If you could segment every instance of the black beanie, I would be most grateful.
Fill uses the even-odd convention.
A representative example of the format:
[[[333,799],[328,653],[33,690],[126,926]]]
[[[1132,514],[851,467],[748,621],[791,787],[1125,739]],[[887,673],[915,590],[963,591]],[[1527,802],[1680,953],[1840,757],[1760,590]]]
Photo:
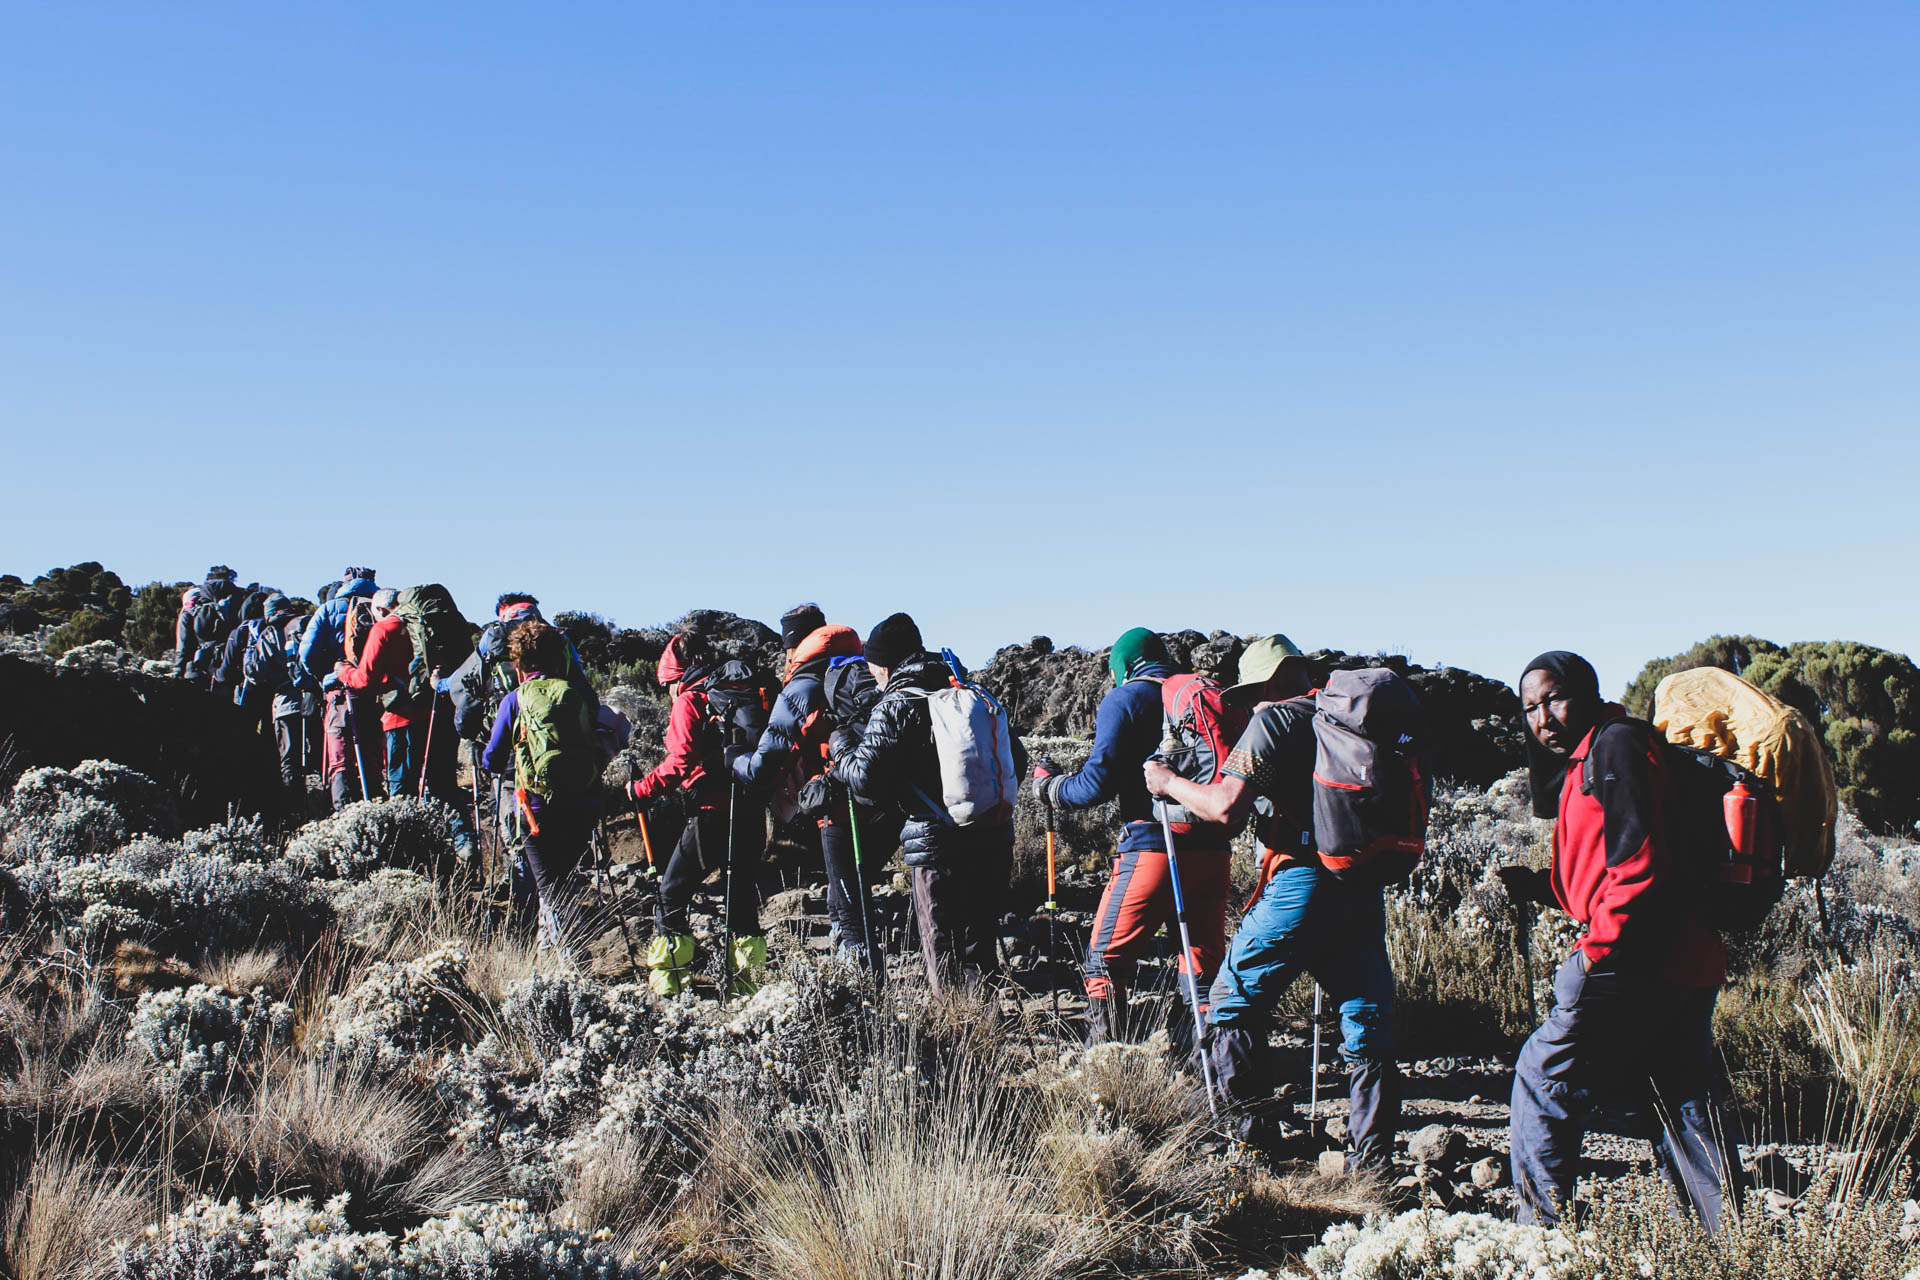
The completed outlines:
[[[809,602],[795,606],[782,615],[780,622],[783,648],[789,650],[796,648],[809,634],[825,625],[824,614],[817,604]]]
[[[923,651],[924,647],[919,629],[911,617],[903,612],[894,614],[884,619],[873,628],[865,642],[864,655],[867,661],[874,665],[890,669],[897,667],[901,662]]]

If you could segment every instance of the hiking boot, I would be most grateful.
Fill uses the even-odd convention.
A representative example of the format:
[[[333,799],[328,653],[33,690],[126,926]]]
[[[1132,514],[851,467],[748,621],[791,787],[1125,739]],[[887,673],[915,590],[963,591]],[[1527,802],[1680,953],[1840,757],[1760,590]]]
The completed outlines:
[[[759,990],[763,980],[767,956],[765,936],[736,936],[732,942],[732,953],[729,959],[729,995],[750,996]]]
[[[649,942],[646,963],[649,970],[649,985],[656,994],[665,997],[677,996],[683,989],[694,959],[695,941],[692,936],[656,934]]]
[[[1125,1041],[1127,1037],[1128,1006],[1126,993],[1116,986],[1108,997],[1089,997],[1086,1018],[1086,1043],[1089,1047],[1106,1041]]]

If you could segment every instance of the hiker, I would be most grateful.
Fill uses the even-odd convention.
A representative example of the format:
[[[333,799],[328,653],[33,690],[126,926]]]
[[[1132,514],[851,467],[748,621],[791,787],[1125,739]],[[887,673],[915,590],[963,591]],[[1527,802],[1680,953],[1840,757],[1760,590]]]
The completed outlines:
[[[1123,826],[1087,950],[1084,981],[1088,1000],[1087,1043],[1126,1039],[1128,998],[1136,964],[1154,933],[1175,919],[1164,831],[1138,767],[1160,750],[1166,718],[1161,687],[1174,672],[1174,663],[1161,636],[1144,627],[1123,632],[1111,649],[1107,666],[1114,686],[1099,703],[1092,751],[1078,772],[1067,773],[1049,759],[1034,763],[1033,793],[1049,809],[1085,809],[1116,799]],[[1173,824],[1183,896],[1187,905],[1193,951],[1179,958],[1180,973],[1196,973],[1199,991],[1208,990],[1225,950],[1225,913],[1231,878],[1228,828],[1213,824],[1177,822]],[[1184,1060],[1194,1052],[1193,1019],[1171,1000],[1166,1023],[1175,1058]]]
[[[865,726],[837,728],[829,739],[833,770],[860,804],[897,813],[904,819],[900,840],[911,876],[915,912],[929,984],[937,992],[954,987],[977,988],[997,974],[996,931],[1012,868],[1013,831],[1011,799],[1025,770],[1025,752],[1009,731],[1005,746],[1011,757],[1007,803],[982,820],[963,823],[942,800],[947,788],[928,695],[953,688],[960,675],[942,658],[926,651],[917,623],[905,613],[895,613],[874,626],[864,645],[864,656],[881,694]]]
[[[860,637],[851,627],[827,624],[818,605],[809,603],[791,609],[781,617],[781,634],[787,660],[785,681],[755,751],[738,757],[734,765],[735,780],[755,793],[772,790],[777,818],[786,822],[803,813],[817,824],[826,878],[826,901],[832,945],[845,958],[879,976],[885,976],[880,954],[867,926],[867,892],[883,860],[873,857],[864,867],[857,859],[848,799],[843,788],[835,789],[823,782],[827,767],[826,742],[838,723],[827,682],[851,682],[850,672],[858,671],[867,690],[873,687],[864,667]],[[877,826],[869,822],[869,832],[877,837]]]
[[[513,631],[527,621],[543,621],[537,598],[525,592],[507,592],[496,598],[494,619],[483,628],[470,654],[453,672],[440,678],[435,687],[448,698],[457,737],[483,744],[496,717],[499,700],[516,684],[508,652]],[[495,833],[506,858],[510,894],[517,910],[531,911],[537,902],[537,886],[521,848],[524,824],[515,805],[504,803],[497,793],[491,803]],[[566,651],[558,676],[573,684],[597,710],[599,699],[572,644],[560,632]],[[509,774],[505,793],[512,795]]]
[[[1300,973],[1311,974],[1339,1009],[1350,1089],[1348,1169],[1383,1171],[1389,1166],[1400,1110],[1400,1086],[1392,1035],[1393,978],[1386,951],[1383,892],[1377,887],[1343,881],[1324,867],[1315,851],[1313,777],[1316,759],[1314,665],[1285,635],[1272,635],[1250,644],[1240,658],[1237,682],[1223,698],[1253,708],[1252,720],[1232,749],[1216,781],[1204,786],[1181,777],[1160,761],[1148,760],[1143,771],[1147,791],[1183,805],[1198,819],[1237,833],[1263,797],[1273,809],[1259,831],[1263,855],[1261,885],[1233,937],[1208,999],[1208,1046],[1219,1098],[1234,1118],[1235,1137],[1268,1150],[1280,1133],[1271,1106],[1277,1084],[1268,1047],[1271,1012]]]
[[[1666,823],[1672,790],[1654,728],[1602,698],[1592,665],[1573,653],[1553,650],[1534,659],[1523,672],[1519,689],[1527,723],[1529,777],[1535,816],[1555,819],[1551,871],[1509,865],[1496,872],[1514,899],[1560,907],[1587,929],[1555,976],[1553,1009],[1519,1053],[1511,1101],[1511,1160],[1521,1222],[1554,1226],[1571,1206],[1584,1134],[1597,1104],[1629,1112],[1653,1141],[1656,1158],[1682,1206],[1693,1209],[1710,1231],[1720,1227],[1724,1186],[1739,1195],[1740,1166],[1714,1101],[1713,1009],[1727,974],[1726,945],[1679,880]]]
[[[424,773],[426,792],[449,808],[456,856],[465,864],[477,857],[476,840],[466,812],[466,796],[457,783],[456,737],[451,717],[434,715],[435,691],[416,701],[409,683],[415,657],[414,644],[405,618],[397,610],[400,593],[390,587],[377,590],[370,599],[374,623],[356,663],[341,661],[334,665],[334,675],[348,691],[380,700],[380,726],[383,733],[388,793],[395,797],[420,797]]]
[[[576,971],[587,968],[576,907],[580,888],[576,873],[600,814],[600,779],[604,759],[594,736],[592,709],[573,683],[547,673],[565,669],[570,646],[561,632],[544,622],[530,620],[514,630],[507,651],[518,683],[501,701],[482,760],[485,770],[514,778],[514,801],[526,819],[525,855],[538,892],[542,937]]]
[[[280,593],[275,590],[253,587],[243,594],[237,607],[238,621],[219,650],[210,672],[210,686],[215,692],[225,691],[250,720],[264,724],[268,708],[265,700],[251,698],[245,680],[244,664],[259,623],[264,619],[267,600]]]
[[[384,746],[380,728],[380,711],[376,698],[342,688],[334,669],[337,661],[358,662],[362,627],[371,630],[370,599],[377,590],[374,570],[354,565],[343,571],[338,592],[318,609],[302,638],[298,657],[303,680],[311,682],[324,695],[323,768],[336,812],[378,788],[384,795]]]
[[[175,678],[205,680],[210,659],[202,654],[202,645],[195,635],[194,622],[195,611],[207,600],[204,590],[197,585],[183,590],[180,610],[176,620]]]
[[[306,775],[309,758],[308,721],[319,700],[313,690],[301,688],[295,660],[305,615],[287,596],[276,592],[266,597],[261,618],[247,624],[240,634],[247,640],[239,665],[241,673],[237,696],[244,705],[255,706],[271,720],[285,798],[285,813],[295,823],[308,817]]]
[[[754,750],[754,741],[738,746],[726,744],[716,703],[747,691],[737,688],[750,673],[741,663],[724,661],[703,639],[688,631],[672,637],[657,662],[657,680],[672,698],[662,763],[630,785],[635,799],[646,805],[672,792],[680,792],[689,812],[660,881],[655,930],[647,955],[650,986],[661,996],[681,993],[695,961],[696,945],[688,920],[689,904],[698,885],[713,871],[726,870],[724,925],[732,940],[723,959],[729,994],[751,994],[766,963],[766,942],[761,930],[757,878],[767,839],[764,806],[756,791],[741,788],[732,773],[735,759]]]

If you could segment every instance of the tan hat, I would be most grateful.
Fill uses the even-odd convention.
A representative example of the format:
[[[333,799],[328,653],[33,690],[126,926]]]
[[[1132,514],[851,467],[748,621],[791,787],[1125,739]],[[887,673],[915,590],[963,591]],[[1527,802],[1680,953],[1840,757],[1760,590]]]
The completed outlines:
[[[1223,699],[1236,702],[1251,702],[1266,686],[1273,676],[1289,661],[1305,661],[1305,654],[1284,634],[1275,634],[1252,641],[1243,652],[1238,663],[1238,683],[1223,691]]]

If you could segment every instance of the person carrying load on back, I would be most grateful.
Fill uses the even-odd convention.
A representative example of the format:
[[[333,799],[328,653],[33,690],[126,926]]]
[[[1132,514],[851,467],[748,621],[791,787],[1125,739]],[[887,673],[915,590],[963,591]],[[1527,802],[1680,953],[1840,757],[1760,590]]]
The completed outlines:
[[[373,627],[370,599],[378,589],[373,569],[350,567],[343,572],[339,590],[317,611],[302,637],[299,657],[300,678],[324,694],[323,766],[336,812],[363,796],[362,777],[367,791],[383,794],[384,747],[377,699],[365,693],[352,693],[341,686],[334,669],[338,661],[357,664],[367,634]]]
[[[1229,702],[1252,707],[1252,718],[1213,782],[1203,785],[1176,774],[1161,761],[1151,760],[1143,768],[1148,791],[1180,803],[1198,819],[1238,831],[1257,808],[1264,809],[1259,832],[1263,858],[1260,885],[1231,941],[1209,997],[1207,1046],[1217,1090],[1238,1139],[1270,1152],[1281,1131],[1274,1104],[1278,1080],[1269,1055],[1271,1013],[1297,977],[1310,973],[1338,1006],[1349,1069],[1349,1169],[1384,1171],[1390,1162],[1400,1109],[1400,1086],[1392,1034],[1394,983],[1386,947],[1382,883],[1366,878],[1343,878],[1328,867],[1316,835],[1319,692],[1316,667],[1282,634],[1249,644],[1239,663],[1239,682],[1224,693]]]
[[[1078,771],[1069,774],[1046,758],[1034,762],[1033,787],[1037,798],[1050,809],[1084,809],[1117,799],[1123,827],[1089,942],[1085,970],[1088,1043],[1128,1038],[1127,1003],[1136,964],[1152,935],[1175,918],[1163,827],[1138,768],[1158,753],[1175,704],[1194,677],[1179,678],[1162,637],[1146,628],[1133,628],[1117,638],[1107,661],[1114,687],[1100,702],[1092,751]],[[1225,952],[1225,912],[1231,881],[1229,828],[1177,814],[1173,823],[1179,870],[1190,921],[1193,953],[1180,957],[1181,972],[1194,972],[1201,992],[1209,987]],[[1185,1060],[1195,1051],[1193,1020],[1180,1004],[1169,1001],[1166,1024],[1175,1058]],[[1235,710],[1219,752],[1209,755],[1200,781],[1211,781],[1214,770],[1245,724],[1245,712]],[[1191,695],[1179,704],[1217,723],[1223,718],[1216,696],[1210,709]]]
[[[482,761],[486,771],[514,778],[514,799],[526,821],[525,854],[538,891],[542,937],[569,967],[583,971],[588,966],[576,908],[580,890],[578,869],[601,811],[600,785],[604,758],[594,734],[593,711],[573,683],[546,673],[565,669],[569,646],[564,635],[544,622],[529,621],[515,630],[507,650],[519,683],[502,698]]]
[[[787,659],[785,681],[755,750],[734,760],[734,779],[754,793],[772,792],[777,814],[784,822],[801,813],[817,822],[826,877],[826,903],[835,950],[862,967],[881,974],[880,954],[868,931],[864,897],[882,860],[859,865],[851,824],[856,820],[844,791],[826,784],[828,736],[840,724],[827,685],[856,684],[872,690],[871,676],[865,669],[860,638],[851,627],[827,625],[818,604],[803,604],[782,615],[781,632]]]
[[[950,655],[928,653],[916,622],[903,612],[878,622],[865,641],[864,654],[874,680],[883,691],[864,726],[836,728],[829,741],[833,770],[860,804],[899,815],[904,858],[910,870],[915,911],[929,984],[936,992],[959,987],[975,989],[997,974],[996,930],[1012,872],[1014,806],[1027,759],[1005,712],[985,691],[967,680]]]
[[[300,687],[295,659],[303,616],[299,608],[284,594],[272,593],[265,599],[262,619],[248,623],[240,633],[247,641],[239,662],[241,680],[235,697],[244,706],[257,706],[271,719],[285,797],[285,812],[289,820],[297,822],[307,819],[306,773],[308,760],[307,721],[318,695]]]
[[[450,716],[435,714],[435,693],[417,658],[412,621],[418,622],[418,601],[411,611],[401,609],[403,593],[417,597],[426,589],[414,588],[405,593],[386,587],[375,592],[370,601],[374,622],[356,663],[336,662],[333,674],[348,691],[377,698],[381,704],[388,793],[395,797],[420,797],[424,775],[426,791],[450,809],[456,856],[466,863],[478,855],[475,838],[467,812],[466,798],[457,784],[456,738]]]
[[[203,646],[195,634],[194,619],[196,611],[207,599],[203,587],[193,586],[182,592],[180,611],[176,619],[175,678],[205,680],[210,659],[202,654]]]
[[[725,662],[696,634],[683,632],[670,639],[657,664],[657,679],[673,699],[665,735],[665,759],[632,785],[632,795],[644,805],[675,790],[684,794],[690,814],[670,855],[660,883],[655,933],[648,950],[649,983],[655,992],[667,997],[682,992],[695,961],[696,945],[688,919],[689,905],[698,885],[714,871],[725,871],[723,922],[730,943],[724,958],[729,994],[748,994],[757,988],[767,958],[759,917],[758,872],[767,839],[763,799],[738,785],[731,772],[734,759],[752,751],[760,733],[738,743],[726,741],[730,707],[760,696],[743,663]],[[767,722],[763,707],[757,725]]]
[[[1583,1138],[1596,1104],[1613,1103],[1637,1115],[1680,1205],[1693,1210],[1711,1231],[1721,1224],[1724,1187],[1739,1195],[1740,1164],[1731,1154],[1731,1121],[1716,1108],[1712,1012],[1728,971],[1724,941],[1702,910],[1703,895],[1684,873],[1689,850],[1671,836],[1675,794],[1666,753],[1653,727],[1603,699],[1593,667],[1577,654],[1554,650],[1532,660],[1520,679],[1534,813],[1555,819],[1551,871],[1509,865],[1496,872],[1514,899],[1558,906],[1588,929],[1555,975],[1552,1011],[1520,1050],[1511,1100],[1511,1160],[1521,1222],[1554,1225],[1571,1209]]]
[[[271,595],[279,594],[276,589],[262,588],[256,584],[232,597],[238,602],[233,606],[238,620],[219,647],[210,672],[210,688],[217,693],[224,693],[251,720],[264,723],[267,709],[263,702],[245,697],[244,662],[257,623],[264,618],[266,602]]]

